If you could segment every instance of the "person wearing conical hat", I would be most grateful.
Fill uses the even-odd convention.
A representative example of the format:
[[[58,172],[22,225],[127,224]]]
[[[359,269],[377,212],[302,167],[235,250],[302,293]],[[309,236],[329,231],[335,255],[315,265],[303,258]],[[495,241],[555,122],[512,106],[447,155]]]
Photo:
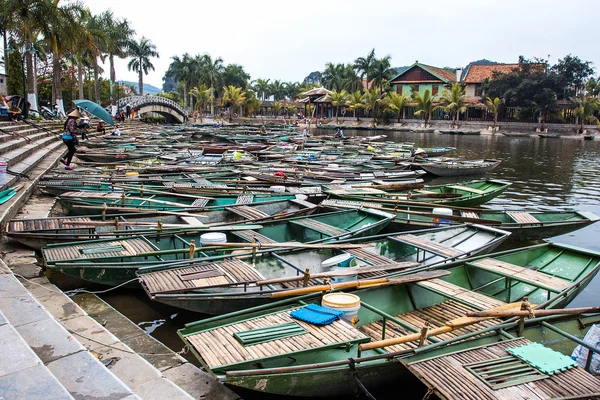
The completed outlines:
[[[64,125],[64,131],[62,137],[63,141],[67,147],[68,151],[66,156],[59,161],[65,165],[65,170],[72,170],[71,163],[73,157],[76,151],[76,144],[78,144],[78,140],[76,134],[78,130],[76,123],[78,119],[82,117],[81,113],[76,109],[70,113],[66,116],[68,117]]]

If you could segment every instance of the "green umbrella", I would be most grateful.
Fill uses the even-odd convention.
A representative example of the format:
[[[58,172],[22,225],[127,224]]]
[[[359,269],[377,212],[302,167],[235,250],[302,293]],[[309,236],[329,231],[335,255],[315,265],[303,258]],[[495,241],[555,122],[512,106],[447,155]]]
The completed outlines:
[[[87,100],[73,100],[73,102],[77,106],[86,111],[92,114],[105,122],[110,125],[115,125],[112,116],[103,108],[98,104],[94,102]]]

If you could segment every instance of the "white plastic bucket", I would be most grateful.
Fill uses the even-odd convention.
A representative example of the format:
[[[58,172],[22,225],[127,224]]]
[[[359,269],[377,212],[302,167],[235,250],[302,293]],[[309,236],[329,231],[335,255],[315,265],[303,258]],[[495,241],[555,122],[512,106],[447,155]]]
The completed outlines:
[[[442,216],[446,215],[447,216],[452,216],[454,212],[450,209],[446,208],[440,208],[442,207],[438,208],[434,208],[432,213],[435,214]],[[449,224],[450,220],[441,217],[437,218],[433,218],[433,220],[434,226],[438,226],[442,224]]]
[[[270,189],[275,193],[284,193],[286,189],[286,187],[285,186],[271,186]]]
[[[334,267],[331,271],[342,271],[347,269],[356,265],[355,257],[349,253],[345,253],[328,259],[322,262],[322,268]],[[351,275],[334,276],[330,279],[335,283],[348,282],[355,281],[359,278],[357,274],[353,274]]]
[[[225,243],[227,242],[227,238],[225,234],[220,232],[211,232],[203,234],[200,237],[200,244],[203,246],[210,246],[214,243]]]
[[[2,162],[4,161],[0,162],[0,184],[4,184],[6,181],[7,162]]]
[[[326,294],[322,297],[321,306],[345,312],[341,318],[349,322],[354,326],[358,320],[358,313],[360,309],[360,298],[353,294],[339,292]]]

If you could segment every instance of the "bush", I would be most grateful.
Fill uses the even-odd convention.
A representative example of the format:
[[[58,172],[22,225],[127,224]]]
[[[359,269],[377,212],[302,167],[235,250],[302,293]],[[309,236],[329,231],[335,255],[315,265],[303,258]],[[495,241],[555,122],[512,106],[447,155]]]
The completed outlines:
[[[165,117],[160,116],[156,117],[152,116],[145,116],[145,115],[140,118],[141,123],[142,122],[147,123],[153,123],[151,124],[157,123],[161,123],[161,124],[165,122]]]

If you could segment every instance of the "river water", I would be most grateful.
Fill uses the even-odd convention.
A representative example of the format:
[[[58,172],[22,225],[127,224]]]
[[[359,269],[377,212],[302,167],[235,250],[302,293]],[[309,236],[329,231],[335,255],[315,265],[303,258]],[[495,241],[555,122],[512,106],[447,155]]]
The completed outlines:
[[[574,209],[592,211],[600,216],[600,141],[584,141],[579,138],[567,139],[545,139],[537,137],[509,137],[501,135],[447,135],[427,133],[345,130],[346,135],[367,136],[386,134],[388,140],[396,142],[413,142],[420,147],[456,147],[454,151],[446,156],[467,159],[493,158],[502,160],[501,165],[485,176],[509,181],[514,183],[504,194],[485,205],[495,209],[514,209],[523,208],[543,210],[567,210]],[[103,299],[175,351],[181,350],[182,344],[175,331],[186,323],[199,319],[201,316],[153,303],[141,293],[114,292],[103,295]],[[600,222],[578,231],[550,239],[554,241],[600,251]],[[570,306],[597,306],[600,292],[600,276],[597,276],[590,284],[574,301]],[[427,180],[426,184],[443,184],[467,179],[441,178]],[[397,398],[397,386],[391,398],[384,387],[376,396],[379,400]],[[422,398],[422,390],[415,388],[415,395],[402,398]],[[317,135],[330,135],[332,131],[323,131]],[[262,399],[271,396],[257,396]],[[254,397],[245,393],[246,398]]]

